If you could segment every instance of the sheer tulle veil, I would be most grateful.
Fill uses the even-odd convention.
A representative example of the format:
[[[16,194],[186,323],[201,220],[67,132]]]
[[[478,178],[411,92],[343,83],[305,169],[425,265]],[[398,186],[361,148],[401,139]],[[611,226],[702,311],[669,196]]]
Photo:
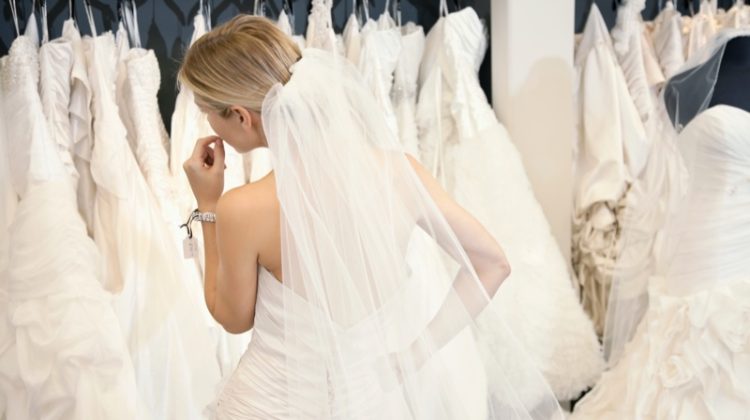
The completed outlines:
[[[458,240],[421,183],[370,92],[348,61],[326,52],[308,49],[293,67],[290,81],[273,87],[263,103],[262,122],[272,155],[281,210],[281,237],[283,284],[283,331],[288,395],[307,396],[288,400],[290,418],[299,418],[316,406],[318,418],[339,419],[366,418],[460,419],[563,419],[552,392],[497,313],[487,306],[490,299]],[[406,262],[410,247],[425,241],[434,243],[437,256],[415,270]],[[479,332],[475,324],[480,316],[496,328]],[[466,396],[465,384],[478,391]]]

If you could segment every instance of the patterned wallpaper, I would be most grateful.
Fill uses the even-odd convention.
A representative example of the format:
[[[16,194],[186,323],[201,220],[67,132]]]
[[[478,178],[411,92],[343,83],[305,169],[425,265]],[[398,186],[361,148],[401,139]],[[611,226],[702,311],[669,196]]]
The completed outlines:
[[[140,36],[143,46],[154,50],[159,61],[162,78],[159,100],[161,111],[167,127],[173,110],[176,93],[175,77],[179,64],[192,34],[192,20],[199,7],[199,0],[136,0]],[[83,0],[47,0],[49,36],[54,38],[60,35],[63,23],[70,15],[69,3],[73,3],[73,13],[83,34],[89,34],[90,30],[83,5]],[[429,29],[439,17],[439,0],[401,0],[402,21],[414,21]],[[224,22],[239,13],[253,13],[255,0],[204,0],[212,6],[211,16],[214,25]],[[118,0],[91,0],[97,33],[110,30],[118,23],[117,8]],[[15,31],[9,4],[11,0],[1,0],[0,27],[0,56],[6,53],[15,36]],[[288,0],[294,14],[294,25],[296,33],[305,33],[311,0]],[[354,0],[333,0],[333,25],[340,32],[352,10]],[[458,6],[473,6],[481,18],[489,22],[490,0],[448,0],[449,8],[454,11]],[[480,77],[486,93],[490,96],[490,59],[488,54],[480,71]],[[26,27],[25,18],[30,15],[33,0],[16,0],[19,14],[25,20],[19,24],[21,31]],[[277,17],[285,0],[266,0],[266,15],[273,18]],[[386,0],[370,0],[370,16],[377,18],[386,7]]]
[[[168,128],[176,94],[175,75],[187,44],[192,34],[192,19],[199,6],[199,0],[136,0],[140,33],[144,46],[154,50],[159,60],[162,78],[159,100],[162,113]],[[69,4],[73,4],[73,14],[83,33],[90,33],[83,5],[83,0],[48,0],[48,25],[51,38],[59,36],[64,21],[70,14]],[[403,21],[416,21],[428,30],[439,17],[439,0],[400,0]],[[224,22],[238,13],[252,13],[256,0],[204,0],[212,5],[212,19],[214,24]],[[265,0],[267,15],[275,18],[280,12],[284,1],[290,4],[294,13],[294,27],[299,34],[305,32],[311,0]],[[616,5],[625,0],[576,0],[575,15],[576,32],[581,30],[592,4],[596,3],[610,26],[614,25],[616,17]],[[118,0],[91,0],[97,32],[111,30],[118,20],[116,11]],[[0,56],[5,54],[15,35],[10,9],[11,0],[2,0],[0,12]],[[461,7],[473,6],[481,18],[490,25],[490,5],[493,0],[447,0],[451,10]],[[333,19],[337,31],[341,30],[352,10],[354,2],[361,4],[362,0],[334,0]],[[480,80],[487,96],[491,101],[491,82],[490,55],[488,51],[480,72]],[[33,2],[42,3],[38,0],[15,0],[20,14],[24,21],[19,23],[22,31],[25,27],[25,18],[29,16]],[[663,0],[647,0],[643,15],[647,21],[656,15]],[[370,12],[373,17],[379,16],[386,6],[386,0],[369,0]],[[675,0],[678,7],[684,13],[689,13],[691,1],[694,9],[698,9],[700,0]],[[718,0],[720,6],[729,7],[735,0]],[[524,0],[529,1],[560,1],[556,0]]]

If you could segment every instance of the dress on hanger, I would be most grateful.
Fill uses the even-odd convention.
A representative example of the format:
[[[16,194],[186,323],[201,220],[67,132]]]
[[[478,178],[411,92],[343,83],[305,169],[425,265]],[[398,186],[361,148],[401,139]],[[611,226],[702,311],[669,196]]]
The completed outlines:
[[[750,27],[750,5],[745,4],[745,0],[739,0],[731,7],[723,17],[722,22],[722,26],[725,28],[733,28],[737,29]]]
[[[633,0],[626,3],[618,9],[617,22],[611,33],[613,40],[615,52],[626,79],[630,92],[645,125],[654,117],[657,90],[665,80],[652,47],[646,35],[641,14],[645,6],[645,0]],[[642,150],[637,163],[633,162],[633,176],[637,176],[643,168],[647,159],[649,151],[647,147]]]
[[[361,43],[357,67],[365,81],[371,88],[375,97],[385,114],[388,126],[394,135],[398,135],[398,125],[390,95],[393,84],[393,74],[398,63],[401,50],[401,35],[399,30],[394,28],[386,29],[380,29],[375,21],[369,20],[361,32]]]
[[[418,130],[416,120],[416,108],[419,70],[425,42],[425,35],[422,27],[410,22],[401,28],[401,49],[394,73],[393,86],[391,92],[391,98],[398,125],[398,133],[404,150],[416,158],[419,158],[418,139]]]
[[[189,326],[201,324],[200,314],[191,303],[182,277],[179,252],[155,199],[126,140],[127,132],[120,119],[114,97],[117,53],[112,33],[106,33],[86,40],[89,75],[93,92],[94,140],[91,162],[91,172],[97,184],[94,224],[94,238],[102,254],[105,288],[116,295],[113,304],[126,338],[135,370],[139,401],[139,418],[170,419],[197,419],[202,417],[201,397],[194,395],[194,382],[204,379],[194,377],[191,368],[193,342],[200,331]]]
[[[332,52],[340,53],[337,39],[333,29],[331,11],[333,0],[312,0],[311,10],[308,19],[308,24],[306,36],[306,48],[316,48]]]
[[[293,26],[291,20],[291,16],[287,15],[283,9],[278,18],[277,23],[277,27],[283,31],[286,34],[292,38],[301,50],[305,48],[305,38],[302,36],[294,34]]]
[[[607,27],[598,7],[593,5],[575,56],[575,64],[578,75],[577,107],[578,142],[576,146],[575,183],[572,260],[581,290],[581,298],[583,306],[592,319],[599,335],[603,332],[612,275],[620,247],[620,228],[626,203],[626,194],[633,179],[629,166],[631,149],[639,150],[647,140],[645,129],[631,96],[622,71],[618,63]]]
[[[124,25],[121,21],[115,34],[116,64],[115,93],[115,100],[117,104],[120,119],[125,127],[127,134],[127,140],[133,154],[136,154],[137,144],[137,132],[130,109],[125,100],[129,93],[125,91],[128,89],[127,82],[128,75],[127,62],[128,54],[131,48],[129,38]]]
[[[669,78],[675,75],[685,62],[682,34],[682,23],[681,14],[676,10],[672,1],[669,1],[656,19],[654,31],[652,37],[657,57],[665,77]]]
[[[345,49],[345,54],[348,60],[356,66],[359,62],[359,58],[361,46],[361,38],[359,22],[355,14],[351,14],[346,23],[343,32],[343,37]]]
[[[86,224],[89,235],[93,237],[94,204],[96,192],[96,186],[90,170],[90,163],[93,144],[91,102],[92,98],[92,91],[87,70],[87,60],[82,39],[73,19],[67,19],[63,25],[62,38],[66,39],[71,43],[74,53],[74,60],[71,72],[71,87],[69,107],[71,134],[71,140],[73,144],[73,160],[78,173],[77,195],[79,210]]]
[[[709,41],[716,33],[718,29],[716,25],[715,16],[710,3],[706,0],[702,0],[700,7],[700,11],[692,18],[689,36],[687,40],[686,57],[688,59],[694,55],[709,42]]]
[[[160,84],[160,76],[158,63],[153,51],[140,48],[132,48],[125,58],[126,80],[122,98],[127,106],[127,112],[133,122],[136,159],[162,214],[163,220],[173,239],[173,250],[181,246],[184,233],[178,226],[184,222],[184,215],[178,212],[173,179],[169,174],[168,158],[165,147],[168,136],[158,109],[157,94]],[[185,347],[191,349],[186,355],[189,364],[185,367],[192,377],[193,397],[190,403],[200,412],[212,402],[216,387],[221,377],[220,367],[217,359],[218,341],[215,322],[211,323],[211,317],[205,304],[200,270],[192,259],[178,259],[178,271],[186,292],[185,305],[180,316],[184,327],[190,326]]]
[[[7,314],[3,313],[0,325],[0,394],[5,397],[7,419],[86,419],[90,418],[127,419],[136,418],[136,388],[132,365],[117,319],[111,307],[111,296],[102,289],[98,249],[88,236],[77,207],[74,175],[70,171],[70,150],[61,146],[69,143],[70,131],[62,123],[68,116],[68,96],[73,58],[71,45],[65,40],[44,44],[40,52],[41,64],[37,57],[37,47],[31,39],[21,36],[13,42],[9,58],[3,69],[4,117],[14,123],[8,126],[13,142],[14,155],[22,162],[12,168],[11,178],[24,188],[8,237],[11,243],[8,262],[1,276],[7,280]],[[44,67],[41,83],[43,104],[37,92],[40,64]]]
[[[12,221],[17,205],[18,198],[10,181],[8,164],[7,141],[5,129],[6,124],[3,113],[0,112],[0,237],[0,273],[4,273],[7,267],[9,251],[8,229]],[[0,349],[8,349],[11,338],[10,333],[11,329],[6,310],[8,303],[6,276],[0,274],[0,312]],[[7,404],[7,395],[0,395],[0,419],[5,415]],[[8,56],[0,56],[0,78],[4,71]],[[4,109],[4,103],[5,93],[0,79],[0,109]],[[0,350],[1,359],[3,350]]]
[[[417,115],[420,132],[420,149],[423,161],[453,197],[483,224],[504,249],[513,271],[493,299],[494,308],[509,320],[509,327],[548,380],[558,399],[572,398],[594,382],[603,366],[600,348],[592,325],[580,306],[564,259],[551,232],[541,207],[535,198],[521,160],[505,129],[498,121],[481,88],[477,75],[487,44],[483,25],[472,8],[465,8],[438,21],[428,34],[420,74],[421,87]],[[493,326],[479,322],[482,329],[492,330]],[[502,344],[494,352],[502,354]],[[511,372],[514,366],[505,366]]]
[[[750,293],[750,249],[746,245],[749,240],[750,172],[750,112],[722,105],[710,108],[691,121],[677,138],[677,142],[692,173],[692,181],[687,193],[690,199],[681,204],[670,218],[676,222],[666,237],[664,248],[674,250],[664,272],[658,273],[649,280],[648,292],[649,298],[648,309],[618,362],[577,405],[572,419],[697,419],[738,419],[747,417],[747,408],[750,404]]]

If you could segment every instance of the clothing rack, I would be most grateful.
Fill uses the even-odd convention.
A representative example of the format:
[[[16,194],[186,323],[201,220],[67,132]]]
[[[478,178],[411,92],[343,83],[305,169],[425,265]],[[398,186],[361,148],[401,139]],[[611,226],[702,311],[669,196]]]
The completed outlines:
[[[577,34],[583,31],[590,8],[594,3],[598,6],[610,29],[615,25],[617,14],[617,4],[624,3],[628,0],[576,0],[575,21],[575,30]],[[677,10],[686,15],[698,12],[702,0],[673,0]],[[643,15],[644,20],[649,21],[655,18],[667,0],[647,0]],[[728,9],[735,3],[735,0],[718,0],[718,7]]]
[[[177,92],[176,74],[192,33],[192,20],[198,10],[200,0],[136,0],[141,41],[144,48],[153,49],[159,61],[162,80],[159,95],[159,105],[166,126],[168,129]],[[440,17],[439,7],[440,0],[400,0],[402,23],[411,21],[423,26],[426,33]],[[203,0],[211,9],[211,19],[214,26],[228,20],[239,13],[254,13],[256,0]],[[90,0],[98,32],[116,29],[118,18],[117,10],[118,0]],[[50,39],[54,39],[61,34],[63,22],[70,16],[69,0],[47,0]],[[9,0],[0,0],[0,56],[5,55],[16,35],[11,15]],[[294,13],[294,28],[296,34],[304,34],[307,27],[307,17],[313,0],[288,0]],[[458,7],[473,7],[481,18],[489,25],[490,15],[490,3],[497,0],[448,0],[449,10],[454,11]],[[352,11],[352,0],[333,0],[332,19],[335,31],[340,33]],[[82,0],[74,0],[73,14],[83,34],[90,33]],[[487,97],[491,99],[489,48],[479,76]],[[34,0],[17,0],[20,30],[24,30]],[[265,0],[268,18],[276,19],[281,12],[285,0]],[[371,18],[377,18],[384,11],[387,0],[369,0]]]

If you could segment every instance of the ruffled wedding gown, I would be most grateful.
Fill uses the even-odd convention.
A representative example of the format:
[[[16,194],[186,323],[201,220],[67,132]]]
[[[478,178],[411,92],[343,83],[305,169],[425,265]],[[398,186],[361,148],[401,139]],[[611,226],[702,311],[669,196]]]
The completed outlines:
[[[747,419],[750,402],[750,252],[750,147],[750,113],[734,107],[720,105],[709,109],[690,122],[677,139],[679,147],[690,152],[683,155],[693,178],[688,200],[670,218],[677,221],[666,240],[665,249],[671,249],[674,255],[664,275],[650,278],[648,308],[632,339],[626,346],[616,365],[604,375],[592,392],[578,403],[573,419]]]
[[[8,237],[11,244],[8,262],[0,276],[7,280],[7,308],[0,321],[0,392],[8,419],[131,419],[140,417],[136,410],[136,387],[133,369],[120,327],[111,305],[111,295],[102,289],[98,250],[88,235],[78,210],[70,144],[71,133],[67,124],[71,68],[74,60],[72,45],[65,39],[45,44],[40,51],[41,63],[37,59],[37,48],[29,38],[22,36],[14,41],[7,63],[2,68],[4,114],[12,143],[10,151],[14,157],[11,167],[11,177],[21,197]],[[43,104],[37,92],[40,63],[43,67],[41,85]]]
[[[160,77],[158,63],[153,51],[139,48],[129,50],[124,58],[125,78],[122,97],[132,124],[136,159],[162,214],[163,221],[173,240],[172,250],[178,250],[185,233],[177,227],[184,221],[177,208],[174,184],[169,174],[168,159],[165,147],[168,137],[158,110],[157,94],[160,84]],[[203,292],[201,273],[194,259],[173,259],[185,294],[182,299],[183,307],[179,309],[180,323],[189,333],[184,336],[184,346],[191,350],[186,353],[187,364],[185,368],[190,374],[193,391],[191,402],[199,413],[212,402],[221,376],[217,352],[218,338],[214,332],[216,325],[206,307]]]
[[[509,320],[508,325],[545,376],[559,399],[572,398],[594,382],[603,367],[601,351],[591,322],[580,307],[563,257],[553,237],[540,205],[535,198],[518,152],[487,102],[479,84],[477,73],[487,45],[483,26],[473,9],[467,8],[440,19],[428,35],[420,75],[421,86],[417,115],[420,132],[420,149],[422,162],[435,173],[448,192],[484,225],[503,247],[513,270],[493,300],[496,310]],[[492,329],[493,325],[479,324],[486,329]],[[504,350],[499,346],[495,351],[500,353]]]
[[[91,162],[92,175],[97,184],[94,218],[94,237],[103,257],[105,287],[117,295],[113,303],[131,353],[137,381],[139,402],[139,418],[168,419],[197,419],[202,417],[207,397],[198,390],[206,386],[202,377],[197,377],[193,370],[196,359],[213,360],[212,355],[196,353],[194,347],[203,348],[205,336],[200,329],[190,327],[203,324],[200,311],[195,308],[187,291],[178,249],[174,242],[174,236],[166,226],[160,207],[141,172],[126,139],[127,133],[120,119],[114,97],[117,56],[112,33],[84,39],[88,60],[88,72],[93,93],[94,138]]]

